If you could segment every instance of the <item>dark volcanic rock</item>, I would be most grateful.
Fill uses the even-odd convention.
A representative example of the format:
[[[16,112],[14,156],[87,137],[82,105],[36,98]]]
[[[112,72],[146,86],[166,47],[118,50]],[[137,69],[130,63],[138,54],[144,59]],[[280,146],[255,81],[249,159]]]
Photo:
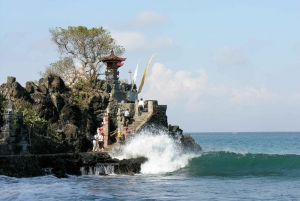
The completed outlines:
[[[7,83],[6,83],[8,88],[11,88],[12,86],[12,82],[13,84],[16,80],[16,78],[11,76],[8,76],[7,79]]]
[[[113,159],[111,158],[109,154],[105,152],[100,152],[102,153],[84,153],[80,154],[82,159],[82,165],[85,166],[94,166],[98,163],[114,163],[119,160]]]
[[[68,177],[67,174],[76,175],[81,175],[80,167],[94,167],[98,164],[114,164],[115,174],[126,174],[130,175],[140,173],[141,168],[141,164],[145,162],[147,159],[143,157],[131,159],[125,159],[120,161],[116,159],[111,158],[107,152],[103,152],[101,153],[92,153],[70,154],[55,154],[41,155],[19,156],[0,156],[0,175],[3,175],[15,177],[29,177],[40,176],[45,174],[42,168],[52,168],[51,172],[58,178],[64,178]]]
[[[4,157],[0,157],[0,175],[4,175],[8,176],[21,178],[22,177],[29,177],[40,176],[44,175],[44,172],[41,167],[40,167],[36,157],[34,156],[14,156],[6,157],[8,156]]]
[[[56,76],[50,76],[48,77],[48,81],[49,91],[52,92],[63,92],[67,89],[64,88],[66,87],[63,80],[60,77]]]
[[[26,91],[18,82],[14,82],[14,84],[13,82],[10,90],[10,96],[15,98],[18,99],[16,98],[21,98],[26,92]]]
[[[31,154],[48,154],[63,153],[67,153],[72,151],[68,145],[60,141],[54,140],[41,135],[33,135],[31,139],[31,146],[28,147]]]
[[[37,85],[35,85],[32,81],[28,81],[27,83],[26,81],[26,86],[25,87],[26,91],[30,94],[36,92],[40,92],[40,90]]]
[[[57,178],[68,178],[67,174],[66,173],[66,168],[65,161],[63,159],[59,158],[54,161],[54,166],[51,171]]]
[[[119,165],[115,166],[114,168],[114,172],[117,174],[124,174],[131,175],[135,174],[140,173],[141,169],[141,164],[147,161],[147,158],[143,157],[139,157],[139,158],[128,159],[124,159],[119,162]]]
[[[196,152],[202,151],[202,149],[200,145],[196,143],[192,137],[189,134],[183,135],[183,131],[179,126],[175,125],[168,125],[169,135],[173,137],[175,139],[179,139],[181,143],[182,148],[187,151]]]
[[[184,135],[183,136],[181,139],[182,147],[183,145],[184,149],[189,151],[196,152],[202,151],[202,149],[200,145],[196,143],[192,137],[188,134]]]
[[[61,121],[73,123],[78,126],[81,120],[81,112],[78,106],[76,105],[70,104],[66,104],[68,105],[64,105],[64,106],[60,112],[60,117],[59,117]]]

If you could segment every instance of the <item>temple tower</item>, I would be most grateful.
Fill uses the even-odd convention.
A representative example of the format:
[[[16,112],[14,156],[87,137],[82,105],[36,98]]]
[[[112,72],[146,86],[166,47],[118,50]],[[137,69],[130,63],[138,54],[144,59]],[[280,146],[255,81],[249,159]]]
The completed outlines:
[[[102,58],[102,62],[106,65],[106,70],[105,74],[106,78],[106,82],[112,87],[111,93],[111,97],[115,99],[119,102],[126,100],[126,92],[121,89],[120,88],[119,73],[118,68],[124,65],[123,64],[122,62],[126,60],[126,58],[122,58],[115,55],[113,50],[112,50],[110,55]]]

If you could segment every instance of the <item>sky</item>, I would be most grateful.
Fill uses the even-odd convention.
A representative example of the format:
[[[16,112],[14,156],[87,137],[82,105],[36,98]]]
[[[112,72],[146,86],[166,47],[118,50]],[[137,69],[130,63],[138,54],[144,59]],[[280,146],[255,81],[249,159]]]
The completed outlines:
[[[0,0],[0,84],[6,83],[7,76],[14,76],[23,87],[27,81],[40,80],[39,72],[43,72],[49,64],[59,60],[57,48],[51,40],[49,29],[57,27],[67,28],[69,26],[103,27],[111,32],[112,37],[126,49],[122,56],[127,58],[120,70],[120,79],[130,80],[129,70],[134,71],[139,61],[139,68],[137,80],[138,85],[148,61],[153,54],[157,52],[150,65],[147,80],[139,97],[148,100],[158,100],[159,105],[167,105],[168,124],[177,125],[186,132],[296,131],[300,131],[300,1],[252,0],[203,1],[199,0],[165,0],[161,1],[113,0],[108,1],[86,0],[46,0],[42,1],[18,0]]]

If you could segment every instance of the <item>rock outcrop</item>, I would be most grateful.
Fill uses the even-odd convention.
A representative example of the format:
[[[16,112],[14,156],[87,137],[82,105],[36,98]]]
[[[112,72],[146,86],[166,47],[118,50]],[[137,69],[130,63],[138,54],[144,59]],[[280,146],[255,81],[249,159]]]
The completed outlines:
[[[174,139],[178,139],[180,142],[183,149],[183,150],[193,152],[197,152],[202,151],[202,149],[200,145],[196,143],[192,137],[188,134],[183,135],[183,130],[178,127],[180,126],[172,125],[174,126],[170,125],[168,127],[169,135],[171,135]]]
[[[37,84],[29,81],[24,88],[18,83],[14,77],[7,77],[7,83],[0,85],[0,94],[9,99],[14,103],[19,103],[19,105],[23,105],[30,106],[39,116],[47,121],[43,127],[35,125],[31,128],[25,128],[32,133],[31,138],[32,141],[30,149],[35,153],[59,153],[63,150],[74,151],[87,151],[91,146],[90,138],[96,132],[96,128],[100,126],[107,108],[110,102],[109,87],[104,81],[99,81],[99,88],[89,91],[79,90],[75,91],[68,87],[66,87],[62,79],[57,76],[50,76],[46,78],[41,78]],[[48,142],[34,144],[35,141],[41,142],[41,136],[50,137],[43,140],[48,140]],[[118,106],[112,100],[110,106],[112,110]],[[114,115],[112,113],[111,118],[112,122],[117,122],[114,119]],[[58,149],[53,148],[52,147],[57,145]],[[0,127],[2,127],[3,122],[0,122]],[[50,148],[45,152],[45,147]],[[115,124],[111,124],[113,130]],[[62,149],[62,145],[66,146]]]
[[[111,163],[114,167],[114,174],[124,174],[129,175],[136,174],[140,173],[141,168],[141,164],[145,162],[147,159],[142,157],[133,159],[128,159],[120,160],[111,158],[108,153],[102,152],[104,153],[91,153],[69,154],[54,154],[42,155],[20,156],[0,156],[0,175],[4,175],[8,176],[21,178],[22,177],[28,177],[41,176],[47,174],[52,174],[59,178],[66,178],[70,175],[82,175],[82,170],[86,169],[88,170],[95,167],[96,165],[103,164],[104,166]]]
[[[97,87],[88,91],[82,89],[70,88],[66,86],[61,78],[57,76],[50,76],[46,78],[41,78],[37,85],[33,82],[26,82],[25,88],[20,85],[14,77],[7,77],[7,83],[0,85],[0,94],[21,106],[36,112],[39,118],[46,120],[46,123],[42,125],[33,125],[23,128],[28,142],[28,152],[33,155],[23,156],[0,156],[0,173],[4,175],[16,177],[28,177],[44,175],[46,173],[43,169],[51,169],[51,173],[60,178],[67,177],[67,174],[82,175],[82,169],[94,168],[100,164],[113,164],[115,173],[118,174],[132,174],[139,173],[141,164],[147,160],[146,158],[125,159],[120,161],[116,159],[112,159],[107,153],[84,153],[91,149],[92,145],[91,137],[95,134],[97,128],[100,126],[107,111],[110,111],[109,130],[114,132],[118,127],[118,119],[117,114],[119,110],[120,104],[111,94],[113,87],[103,80],[99,80]],[[183,135],[183,131],[177,126],[168,125],[167,114],[166,116],[167,105],[158,105],[156,100],[155,106],[152,113],[141,127],[141,129],[145,129],[149,128],[153,125],[165,131],[179,143],[181,144],[183,150],[197,152],[202,150],[190,135]],[[20,142],[23,135],[18,135],[15,144]],[[109,142],[114,143],[115,136],[109,136]],[[130,85],[123,84],[122,87],[127,90],[131,88]],[[10,154],[17,154],[21,147],[14,153],[10,150]],[[3,121],[0,121],[0,127],[3,127]],[[0,141],[0,155],[2,146]],[[3,143],[3,147],[8,144]]]

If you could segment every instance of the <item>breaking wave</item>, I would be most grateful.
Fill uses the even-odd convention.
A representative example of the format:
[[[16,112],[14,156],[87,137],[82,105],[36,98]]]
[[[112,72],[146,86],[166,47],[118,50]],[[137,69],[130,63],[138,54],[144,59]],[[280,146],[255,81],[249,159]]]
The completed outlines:
[[[190,176],[283,176],[300,177],[300,155],[288,154],[281,155],[277,154],[250,154],[252,153],[243,154],[231,152],[219,151],[209,152],[204,153],[200,156],[192,159],[187,166],[177,171],[176,173],[183,174]]]
[[[175,171],[188,165],[190,159],[198,156],[201,154],[189,153],[184,153],[181,148],[178,142],[172,138],[168,136],[166,132],[161,130],[157,130],[154,132],[152,128],[150,131],[145,130],[140,132],[131,138],[121,149],[122,150],[114,151],[111,154],[112,157],[120,159],[128,158],[145,157],[148,159],[145,163],[141,165],[141,174],[161,174]]]

